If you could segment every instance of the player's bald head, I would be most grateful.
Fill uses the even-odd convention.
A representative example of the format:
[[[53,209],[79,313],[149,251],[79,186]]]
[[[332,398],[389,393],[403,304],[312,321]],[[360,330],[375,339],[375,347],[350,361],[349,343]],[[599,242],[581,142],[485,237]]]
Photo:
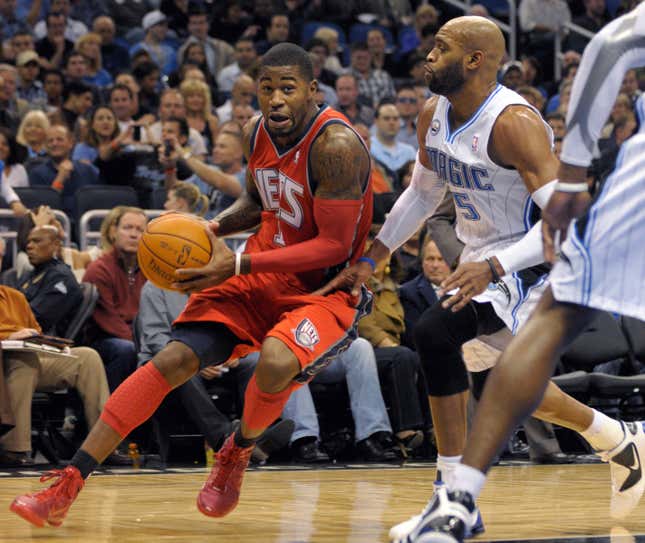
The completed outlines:
[[[443,34],[450,39],[455,41],[468,53],[480,50],[484,55],[486,68],[497,71],[505,52],[505,41],[502,32],[495,23],[486,18],[478,16],[462,16],[450,20],[438,31],[437,35]]]

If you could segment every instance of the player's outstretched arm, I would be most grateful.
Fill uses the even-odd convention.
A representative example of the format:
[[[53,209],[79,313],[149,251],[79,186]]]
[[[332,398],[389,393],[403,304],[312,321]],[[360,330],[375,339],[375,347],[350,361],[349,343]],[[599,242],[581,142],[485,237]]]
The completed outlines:
[[[350,290],[352,294],[357,295],[361,284],[369,278],[375,266],[414,234],[425,220],[431,215],[442,200],[445,193],[445,185],[432,170],[429,159],[425,150],[425,137],[436,108],[437,98],[430,98],[419,117],[417,128],[420,151],[417,157],[410,185],[397,200],[371,247],[364,255],[365,259],[345,269],[336,277],[316,293],[325,294],[337,289]]]

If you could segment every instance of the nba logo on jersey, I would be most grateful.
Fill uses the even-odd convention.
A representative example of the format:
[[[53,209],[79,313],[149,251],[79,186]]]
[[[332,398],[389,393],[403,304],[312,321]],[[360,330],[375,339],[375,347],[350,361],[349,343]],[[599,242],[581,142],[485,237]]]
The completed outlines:
[[[297,165],[300,157],[300,150],[298,150],[295,155],[293,163],[296,165]]]
[[[477,135],[475,135],[474,137],[473,135],[472,143],[471,147],[473,152],[477,152],[478,146],[478,142],[479,140]]]
[[[312,351],[314,347],[320,340],[318,332],[313,323],[308,318],[304,318],[300,323],[295,330],[292,330],[294,334],[295,339],[298,344]]]
[[[441,127],[441,123],[438,119],[434,119],[431,124],[430,130],[432,135],[437,135]]]

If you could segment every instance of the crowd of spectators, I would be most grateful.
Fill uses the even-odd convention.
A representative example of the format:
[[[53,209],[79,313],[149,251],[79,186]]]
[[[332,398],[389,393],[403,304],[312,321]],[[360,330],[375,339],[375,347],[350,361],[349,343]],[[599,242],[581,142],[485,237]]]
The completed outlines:
[[[429,95],[422,69],[440,24],[461,13],[447,2],[406,0],[228,0],[223,2],[184,0],[0,0],[0,158],[2,169],[0,202],[24,223],[20,256],[3,264],[16,268],[15,292],[0,295],[0,313],[24,296],[33,313],[2,333],[1,338],[21,336],[25,329],[63,334],[66,316],[78,304],[77,279],[97,285],[100,297],[83,337],[85,348],[77,366],[93,363],[95,403],[85,402],[87,386],[76,376],[51,379],[80,389],[89,425],[94,421],[106,395],[157,349],[157,331],[163,338],[184,300],[147,286],[136,262],[137,245],[147,220],[145,210],[163,207],[211,218],[233,203],[245,189],[246,171],[241,134],[243,125],[257,113],[256,82],[258,58],[276,43],[290,41],[302,45],[310,54],[318,84],[317,100],[344,113],[365,142],[373,158],[372,180],[375,192],[374,224],[378,225],[409,181],[417,149],[416,118]],[[410,332],[418,315],[436,300],[436,287],[458,260],[459,250],[439,250],[423,230],[394,254],[391,263],[374,274],[375,310],[358,328],[362,339],[314,380],[314,384],[347,383],[358,455],[368,460],[391,460],[418,448],[427,436],[430,424],[424,380]],[[588,38],[567,29],[568,22],[594,32],[636,3],[632,0],[520,0],[518,11],[518,59],[506,58],[499,70],[499,82],[517,91],[542,114],[553,131],[556,154],[561,147],[572,81]],[[78,189],[91,185],[122,185],[135,189],[138,207],[117,207],[104,219],[100,245],[85,253],[62,245],[62,227],[46,207],[31,209],[20,200],[20,189],[39,186],[54,188],[73,227],[71,242],[78,243]],[[629,71],[603,132],[591,174],[600,180],[612,168],[622,142],[636,129],[634,103],[644,85],[641,71]],[[309,388],[293,395],[284,415],[296,423],[291,442],[294,457],[303,462],[327,461]],[[206,384],[229,372],[211,370],[198,376],[177,393],[214,449],[232,426],[220,413],[197,417]],[[39,387],[33,361],[11,359],[4,369],[10,389],[17,367],[30,377],[19,386]],[[0,440],[1,459],[23,460],[27,448],[22,427],[20,437]],[[497,1],[472,5],[469,14],[509,18]],[[249,373],[236,367],[253,368],[252,358],[229,366],[244,385]],[[168,317],[150,324],[153,308],[163,303]],[[441,220],[430,223],[430,235],[440,243]],[[553,51],[556,34],[562,39],[562,53]],[[141,338],[134,337],[136,318],[141,318]],[[554,63],[559,62],[561,79],[555,80]],[[197,401],[186,400],[196,389]],[[51,311],[58,312],[54,328]],[[23,397],[20,420],[25,420]]]

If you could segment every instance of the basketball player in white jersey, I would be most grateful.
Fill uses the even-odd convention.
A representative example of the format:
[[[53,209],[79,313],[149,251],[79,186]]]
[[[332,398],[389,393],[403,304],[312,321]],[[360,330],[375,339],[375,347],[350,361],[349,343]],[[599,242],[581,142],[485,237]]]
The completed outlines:
[[[449,489],[452,485],[452,475],[465,445],[468,381],[460,350],[463,343],[479,335],[493,333],[507,326],[514,334],[527,319],[543,291],[546,278],[539,225],[531,227],[529,220],[532,206],[545,207],[555,187],[558,163],[551,149],[551,132],[540,116],[519,95],[496,83],[497,68],[504,52],[504,39],[497,25],[481,17],[461,17],[450,21],[436,33],[436,46],[427,56],[426,70],[429,89],[440,96],[429,100],[418,120],[419,152],[410,187],[399,197],[366,257],[378,263],[410,237],[440,203],[446,188],[451,191],[457,208],[457,234],[465,244],[458,270],[442,284],[443,292],[458,290],[424,313],[413,332],[427,378],[438,450],[438,474]],[[587,408],[551,384],[534,416],[579,431],[597,451],[614,448],[624,437],[622,424]],[[371,274],[370,264],[364,261],[342,272],[325,290],[352,285],[354,289]],[[406,538],[422,520],[420,515],[391,529],[392,539]],[[471,534],[483,531],[481,520],[473,506],[464,528]]]
[[[640,124],[638,132],[622,146],[614,171],[605,182],[586,213],[590,200],[585,175],[597,140],[617,96],[623,76],[629,69],[645,65],[645,2],[631,12],[609,24],[594,37],[585,51],[573,86],[564,145],[555,190],[543,214],[545,254],[549,260],[555,261],[556,234],[566,238],[561,247],[561,256],[550,274],[550,283],[534,314],[507,348],[489,377],[461,463],[454,470],[449,488],[438,490],[414,529],[404,540],[410,543],[422,543],[462,541],[468,534],[476,509],[474,504],[485,481],[485,475],[498,451],[518,423],[531,413],[542,397],[559,355],[593,318],[597,310],[612,311],[645,320],[645,120],[645,100],[641,97],[635,105]],[[642,461],[645,457],[645,439],[643,423],[617,423],[586,407],[573,407],[586,430],[583,434],[610,465],[612,481],[611,513],[612,517],[624,517],[637,505],[645,486]],[[611,436],[618,424],[619,436]]]

